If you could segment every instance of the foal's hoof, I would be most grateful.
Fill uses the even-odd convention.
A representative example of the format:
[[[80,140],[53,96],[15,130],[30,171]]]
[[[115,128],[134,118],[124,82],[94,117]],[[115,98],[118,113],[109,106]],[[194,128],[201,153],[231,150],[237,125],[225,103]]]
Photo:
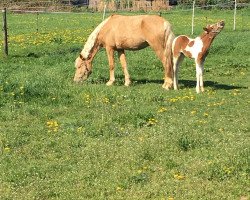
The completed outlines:
[[[196,92],[198,95],[201,91],[199,87],[196,87]]]
[[[196,87],[196,90],[197,94],[202,93],[200,92],[204,92],[204,87]]]

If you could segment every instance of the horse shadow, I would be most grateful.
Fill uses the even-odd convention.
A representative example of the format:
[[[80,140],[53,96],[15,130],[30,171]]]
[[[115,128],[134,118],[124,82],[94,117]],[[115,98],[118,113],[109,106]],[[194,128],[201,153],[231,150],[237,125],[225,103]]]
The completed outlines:
[[[248,89],[248,87],[237,85],[232,85],[224,84],[214,81],[204,81],[205,88],[206,87],[210,87],[216,90],[226,90],[243,89]],[[179,80],[179,86],[182,88],[195,88],[196,86],[196,81],[192,80]],[[144,79],[140,79],[138,80],[131,80],[134,82],[138,84],[144,84],[151,83],[162,84],[163,82],[163,80],[152,80]]]

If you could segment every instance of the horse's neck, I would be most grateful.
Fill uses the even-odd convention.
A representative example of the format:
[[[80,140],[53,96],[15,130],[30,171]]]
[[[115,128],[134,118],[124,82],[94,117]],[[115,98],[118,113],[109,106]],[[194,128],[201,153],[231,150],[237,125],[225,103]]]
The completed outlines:
[[[94,58],[96,54],[99,50],[100,48],[99,44],[96,43],[91,50],[89,54],[89,59],[91,63]]]
[[[93,60],[96,54],[99,50],[100,48],[100,46],[96,41],[92,48],[88,51],[88,55],[87,56],[85,55],[87,58],[84,59],[87,59],[90,64]],[[82,54],[84,51],[83,49]]]

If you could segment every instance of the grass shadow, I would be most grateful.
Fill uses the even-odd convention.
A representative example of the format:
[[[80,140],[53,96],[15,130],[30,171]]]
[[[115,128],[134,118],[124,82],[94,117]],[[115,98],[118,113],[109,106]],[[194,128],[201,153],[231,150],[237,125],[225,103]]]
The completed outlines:
[[[234,85],[222,84],[215,81],[204,81],[204,86],[206,87],[210,87],[214,89],[226,90],[241,89],[247,89],[249,88],[244,86]],[[182,85],[184,85],[184,87],[191,88],[195,88],[196,86],[196,81],[192,80],[179,80],[179,84]]]
[[[210,87],[214,89],[226,90],[241,89],[247,89],[249,88],[244,86],[234,85],[222,84],[215,81],[204,81],[205,88],[206,87]],[[196,81],[194,80],[179,80],[179,84],[181,87],[190,88],[195,88],[196,86]],[[150,83],[163,84],[164,81],[162,80],[155,80],[143,79],[139,79],[137,80],[135,79],[131,81],[137,84],[145,84]]]

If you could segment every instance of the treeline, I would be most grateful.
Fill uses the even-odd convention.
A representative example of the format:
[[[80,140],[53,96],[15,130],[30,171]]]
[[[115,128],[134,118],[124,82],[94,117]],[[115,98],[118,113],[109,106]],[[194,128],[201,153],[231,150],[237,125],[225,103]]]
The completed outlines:
[[[3,0],[0,2],[4,3],[8,3],[23,2],[31,2],[35,3],[44,2],[61,3],[78,3],[87,2],[83,0]],[[233,0],[195,0],[196,4],[211,5],[223,3],[231,3],[235,1]],[[132,2],[135,0],[102,0],[105,2],[118,2],[116,3],[123,2]],[[177,0],[178,4],[190,4],[194,1],[192,0]],[[249,3],[249,0],[237,0],[237,3]],[[159,0],[152,0],[152,2],[156,2]],[[146,0],[149,1],[151,0]],[[167,0],[166,1],[167,3]]]

